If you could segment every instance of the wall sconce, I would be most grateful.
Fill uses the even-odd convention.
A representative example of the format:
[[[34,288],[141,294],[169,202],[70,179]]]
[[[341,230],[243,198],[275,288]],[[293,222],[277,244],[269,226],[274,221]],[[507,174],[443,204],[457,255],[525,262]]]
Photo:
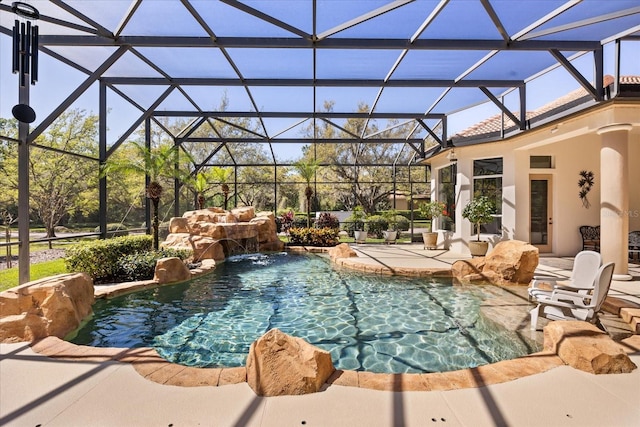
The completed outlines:
[[[457,156],[453,147],[449,152],[446,157],[449,162],[454,163],[458,161]]]

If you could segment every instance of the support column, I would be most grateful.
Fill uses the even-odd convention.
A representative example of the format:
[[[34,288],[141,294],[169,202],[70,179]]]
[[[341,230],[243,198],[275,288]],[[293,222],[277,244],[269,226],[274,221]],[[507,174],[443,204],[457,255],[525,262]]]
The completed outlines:
[[[614,262],[615,266],[613,280],[631,280],[632,276],[628,274],[629,188],[628,154],[629,140],[629,132],[633,127],[629,124],[615,124],[600,128],[597,132],[601,137],[601,164],[600,168],[601,182],[600,221],[601,228],[600,235],[601,254],[604,262]]]
[[[30,151],[28,139],[29,133],[29,123],[19,122],[18,129],[19,133],[18,156],[18,225],[19,249],[18,262],[19,284],[23,284],[30,281],[30,193],[29,179]],[[29,105],[29,83],[19,87],[19,104]]]

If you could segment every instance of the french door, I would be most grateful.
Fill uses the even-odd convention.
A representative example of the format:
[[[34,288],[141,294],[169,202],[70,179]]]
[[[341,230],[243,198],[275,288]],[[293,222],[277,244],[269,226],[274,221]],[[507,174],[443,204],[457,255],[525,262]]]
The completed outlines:
[[[552,175],[530,175],[530,220],[529,235],[530,243],[538,248],[541,253],[547,253],[552,252],[553,218],[552,199]]]

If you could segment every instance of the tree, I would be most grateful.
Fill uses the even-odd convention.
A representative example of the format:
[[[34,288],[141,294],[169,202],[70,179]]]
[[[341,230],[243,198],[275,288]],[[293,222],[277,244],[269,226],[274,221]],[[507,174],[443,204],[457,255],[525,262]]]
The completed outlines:
[[[46,131],[37,138],[30,150],[30,204],[33,211],[44,225],[47,237],[55,237],[55,228],[67,214],[75,210],[87,212],[97,209],[97,199],[96,192],[98,175],[96,170],[97,163],[84,157],[74,156],[72,153],[82,156],[97,157],[97,145],[98,117],[94,115],[87,115],[84,110],[72,109],[61,114]]]
[[[159,181],[162,176],[177,178],[173,164],[177,161],[178,151],[176,146],[165,144],[161,145],[155,150],[147,148],[144,144],[132,141],[130,143],[134,148],[141,160],[137,162],[122,160],[108,161],[101,172],[102,176],[106,176],[112,171],[126,171],[148,175],[151,180],[145,189],[146,195],[152,202],[152,224],[153,246],[156,251],[159,247],[159,221],[158,214],[159,204],[163,191],[163,186]]]
[[[392,120],[385,122],[384,130],[380,130],[377,121],[357,118],[349,118],[339,127],[329,122],[323,122],[316,126],[310,125],[306,131],[306,137],[327,138],[336,139],[336,143],[307,146],[303,157],[308,159],[317,158],[333,166],[323,168],[322,180],[329,182],[345,182],[343,186],[334,185],[321,187],[321,191],[327,191],[340,208],[352,209],[360,204],[368,214],[389,207],[388,197],[394,191],[393,180],[408,182],[408,165],[411,161],[412,152],[404,143],[384,142],[385,138],[395,138],[402,139],[411,133],[412,124],[402,124]],[[365,103],[359,103],[357,112],[366,112],[370,109]],[[333,108],[333,102],[325,102],[324,109],[329,113]],[[376,135],[361,139],[362,135]],[[338,140],[349,140],[352,142],[338,142]],[[404,166],[391,167],[395,164]]]
[[[298,173],[306,182],[305,195],[306,200],[307,218],[307,227],[311,226],[310,212],[311,210],[311,199],[313,195],[313,190],[311,187],[311,180],[315,178],[316,172],[319,166],[318,162],[315,160],[301,160],[294,163],[294,168]]]
[[[211,168],[210,172],[211,174],[212,180],[220,183],[223,196],[224,200],[224,205],[223,206],[226,211],[228,208],[228,198],[230,190],[228,182],[234,170],[230,167],[222,167],[216,166]]]

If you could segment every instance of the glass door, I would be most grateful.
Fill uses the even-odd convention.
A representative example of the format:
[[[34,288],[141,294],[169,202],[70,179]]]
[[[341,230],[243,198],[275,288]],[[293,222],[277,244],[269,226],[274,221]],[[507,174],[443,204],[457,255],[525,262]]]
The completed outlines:
[[[545,253],[552,252],[552,227],[553,223],[552,212],[552,175],[530,175],[530,243],[539,248],[540,253]]]

